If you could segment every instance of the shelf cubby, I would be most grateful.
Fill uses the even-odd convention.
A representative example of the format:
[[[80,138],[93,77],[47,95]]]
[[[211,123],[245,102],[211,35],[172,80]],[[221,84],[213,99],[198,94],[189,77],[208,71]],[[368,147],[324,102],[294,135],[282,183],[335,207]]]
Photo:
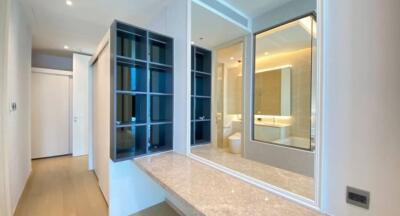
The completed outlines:
[[[145,154],[147,146],[146,145],[146,135],[147,131],[146,126],[132,126],[130,127],[125,127],[117,128],[116,131],[116,152],[117,158],[133,157]]]
[[[198,47],[197,46],[194,52],[195,54],[195,70],[198,71],[209,73],[211,73],[211,52],[205,49]]]
[[[196,78],[196,86],[195,84],[196,91],[196,95],[199,96],[211,96],[211,76],[209,75],[204,74],[200,73],[196,73],[195,80]]]
[[[122,29],[117,29],[117,55],[122,56],[133,59],[137,59],[146,60],[146,32],[141,30],[130,31]]]
[[[202,144],[209,143],[211,138],[210,134],[211,130],[210,125],[210,121],[203,121],[199,122],[195,122],[195,144]]]
[[[173,54],[172,52],[173,48],[172,43],[172,39],[161,36],[157,34],[151,33],[149,35],[150,61],[152,62],[167,65],[172,65],[173,61]]]
[[[173,125],[171,124],[157,124],[155,125],[151,125],[150,134],[150,139],[149,144],[148,151],[153,153],[162,151],[171,150],[173,144],[172,139],[173,141],[172,129]]]
[[[195,108],[195,120],[203,120],[210,119],[211,117],[211,99],[209,98],[202,98],[196,97]]]
[[[192,119],[191,124],[191,145],[194,145],[195,143],[195,123]]]
[[[172,120],[173,114],[172,116],[173,110],[173,105],[172,96],[166,95],[151,95],[150,109],[151,113],[151,121],[152,123],[163,122],[171,122]]]
[[[116,75],[117,83],[117,90],[122,91],[133,91],[146,92],[147,89],[146,82],[147,73],[146,64],[142,63],[129,63],[118,61],[117,64],[117,77]]]
[[[150,88],[151,92],[156,93],[164,93],[171,94],[173,91],[173,78],[171,68],[166,67],[154,66],[150,66]]]
[[[117,125],[131,124],[135,124],[146,123],[146,95],[144,94],[132,94],[118,93],[117,96],[117,103],[116,107],[117,111],[116,122]]]
[[[195,100],[194,96],[191,96],[191,120],[194,120],[195,118],[195,106],[194,108],[195,104]]]
[[[194,46],[192,46],[191,49],[191,67],[192,73],[195,69],[195,51],[196,47]]]
[[[192,82],[191,89],[191,95],[195,95],[195,72],[192,72],[191,75],[191,84]]]

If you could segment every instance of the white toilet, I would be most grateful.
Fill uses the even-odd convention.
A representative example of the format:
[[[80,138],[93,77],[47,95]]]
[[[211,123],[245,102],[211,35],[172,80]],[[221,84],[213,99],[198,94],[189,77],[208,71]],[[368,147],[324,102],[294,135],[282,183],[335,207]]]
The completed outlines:
[[[230,152],[234,154],[238,154],[241,153],[241,133],[239,132],[237,132],[232,135],[228,137],[229,141]]]

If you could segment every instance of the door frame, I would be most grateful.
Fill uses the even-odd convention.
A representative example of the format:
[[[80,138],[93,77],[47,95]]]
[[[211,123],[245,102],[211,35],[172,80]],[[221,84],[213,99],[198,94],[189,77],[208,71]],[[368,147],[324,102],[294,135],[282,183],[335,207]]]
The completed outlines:
[[[72,154],[73,150],[73,137],[72,133],[73,115],[72,111],[73,105],[72,95],[73,81],[73,72],[71,71],[61,70],[51,69],[36,67],[32,67],[31,69],[31,73],[37,73],[62,76],[67,76],[69,79],[69,84],[68,88],[69,94],[69,106],[68,110],[69,114],[68,113],[69,118],[68,127],[68,136],[69,154]]]
[[[72,100],[70,104],[72,108],[71,113],[72,113],[71,138],[71,151],[73,156],[83,156],[88,155],[90,131],[91,130],[89,120],[91,103],[90,88],[90,63],[91,55],[78,53],[73,53],[73,68],[72,77],[71,96]],[[85,83],[81,81],[87,81],[85,86],[86,92],[84,91],[82,96],[77,88],[83,83]],[[82,126],[86,126],[87,130],[83,137],[87,137],[84,139],[78,135],[80,130]],[[84,106],[84,104],[79,104],[79,97],[85,97],[87,101],[87,106]],[[87,63],[86,72],[84,69],[85,63]],[[85,139],[87,141],[80,142]]]
[[[211,140],[212,144],[217,143],[217,133],[216,135],[217,127],[217,123],[216,119],[217,109],[216,104],[217,98],[215,97],[216,93],[217,77],[217,73],[216,73],[218,65],[217,62],[217,54],[218,50],[230,47],[240,43],[242,43],[242,73],[244,72],[246,68],[245,61],[246,47],[245,38],[247,36],[243,36],[236,39],[229,41],[218,46],[213,48],[212,51],[212,65],[215,65],[215,67],[212,67],[212,85],[211,89],[212,93],[211,118]],[[244,84],[245,80],[243,75],[242,77],[242,109],[241,113],[242,117],[242,121],[245,121],[244,120],[243,115],[244,117],[244,91]],[[241,130],[242,138],[243,140],[244,124],[245,123],[242,122]],[[221,115],[224,116],[224,113]],[[225,66],[224,69],[225,71]],[[242,147],[243,149],[243,144]]]

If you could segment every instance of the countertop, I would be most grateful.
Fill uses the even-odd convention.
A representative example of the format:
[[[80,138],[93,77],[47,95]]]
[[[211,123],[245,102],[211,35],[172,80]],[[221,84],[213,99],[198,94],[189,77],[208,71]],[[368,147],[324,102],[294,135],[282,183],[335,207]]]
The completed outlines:
[[[290,124],[282,123],[277,123],[263,122],[257,121],[256,120],[255,125],[260,126],[264,126],[273,127],[280,128],[292,126]]]
[[[257,216],[255,215],[272,216],[295,216],[322,215],[317,212],[273,193],[266,191],[220,171],[186,156],[171,152],[136,159],[135,163],[163,187],[170,192],[182,200],[201,215],[219,216],[246,215]]]

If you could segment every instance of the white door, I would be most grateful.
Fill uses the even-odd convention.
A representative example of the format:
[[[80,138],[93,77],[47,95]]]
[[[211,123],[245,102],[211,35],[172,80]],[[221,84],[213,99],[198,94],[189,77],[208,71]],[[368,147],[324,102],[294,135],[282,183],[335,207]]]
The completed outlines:
[[[70,137],[71,117],[71,76],[69,76],[67,72],[55,73],[51,72],[54,70],[38,69],[40,72],[33,70],[32,77],[32,96],[31,100],[32,108],[32,121],[31,125],[32,149],[32,158],[40,158],[71,154],[71,141]]]
[[[89,93],[89,62],[91,57],[86,55],[76,54],[74,52],[73,57],[73,145],[72,152],[73,156],[88,155],[89,131],[89,100],[90,102]]]

